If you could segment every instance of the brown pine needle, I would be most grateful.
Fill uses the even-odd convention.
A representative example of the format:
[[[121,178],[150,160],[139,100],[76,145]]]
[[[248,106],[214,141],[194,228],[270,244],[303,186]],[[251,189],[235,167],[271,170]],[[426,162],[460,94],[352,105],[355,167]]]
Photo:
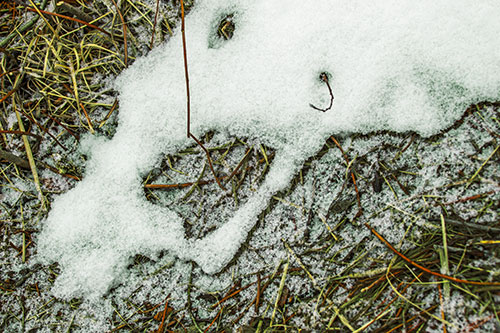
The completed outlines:
[[[495,193],[498,191],[492,190],[487,192],[486,192],[463,198],[462,198],[452,201],[445,203],[444,203],[439,204],[445,206],[449,205],[466,202],[471,200],[475,200]]]
[[[100,123],[99,128],[101,128],[111,116],[115,109],[117,108],[118,104],[118,100],[116,97],[115,100],[112,105],[111,108],[104,118]]]
[[[58,120],[50,115],[49,113],[44,110],[41,110],[42,113],[46,115],[52,120],[65,129],[68,133],[74,137],[75,137],[75,139],[79,140],[79,135],[78,135],[71,131],[68,127],[63,124]]]
[[[419,318],[422,314],[431,312],[432,311],[438,306],[436,305],[432,305],[432,306],[420,312],[420,313],[413,316],[403,323],[399,324],[390,330],[386,332],[389,333],[396,331],[402,327],[403,326],[409,323],[417,318]],[[418,324],[414,326],[417,327],[419,323],[416,323]]]
[[[173,184],[146,184],[145,183],[144,188],[153,189],[172,189],[189,187],[195,185],[205,185],[213,183],[216,180],[212,179],[209,179],[211,180],[207,180],[201,181],[203,180],[192,182]],[[225,179],[229,176],[222,176],[218,178],[221,179]]]
[[[5,95],[0,99],[0,103],[4,102],[4,101],[14,93],[16,92],[19,87],[15,87],[11,90]]]
[[[248,148],[244,156],[238,164],[237,166],[229,176],[227,180],[228,181],[230,180],[236,175],[243,164],[245,160],[249,154],[251,152],[252,148]]]
[[[157,0],[156,4],[156,8],[155,12],[153,28],[152,27],[152,32],[150,44],[150,49],[154,48],[153,47],[154,41],[155,30],[156,32],[157,19],[159,11],[159,0]]]
[[[215,308],[222,303],[238,294],[252,285],[253,284],[250,284],[244,287],[240,288],[226,296],[219,301],[211,307]]]
[[[204,332],[208,332],[210,328],[215,322],[218,319],[222,312],[224,308],[224,306],[222,306],[220,310],[219,310],[217,314],[214,318],[210,324],[204,331]]]
[[[82,108],[82,112],[83,111],[89,126],[90,131],[93,135],[94,134],[94,130],[92,124],[92,123],[88,114],[85,108],[81,102],[79,103],[81,108]]]
[[[26,10],[37,13],[40,13],[48,15],[53,16],[59,17],[65,19],[79,23],[102,32],[108,35],[109,36],[111,36],[111,34],[103,29],[97,26],[84,21],[79,19],[56,13],[47,11],[41,9],[37,9],[29,7],[26,7]]]
[[[443,328],[443,333],[447,333],[447,331],[445,321],[444,303],[443,298],[441,287],[441,285],[439,284],[437,285],[438,289],[439,297],[441,308],[440,306],[441,317],[443,320],[443,324],[442,322]]]
[[[200,185],[205,185],[213,182],[213,180],[207,180],[209,181],[190,182],[186,183],[172,184],[146,184],[145,183],[144,188],[153,189],[167,189],[180,188],[189,187],[195,184]]]
[[[70,174],[65,173],[54,167],[48,164],[41,162],[37,162],[43,167],[55,173],[65,177],[68,178],[78,181],[82,180],[78,177]]]
[[[422,266],[405,256],[397,250],[384,238],[372,227],[368,223],[364,222],[365,226],[381,241],[391,250],[397,255],[404,260],[419,269],[429,274],[436,276],[458,283],[487,286],[487,285],[500,286],[500,282],[482,282],[465,280],[452,277],[447,275],[432,271]]]
[[[226,191],[225,187],[224,187],[220,181],[220,180],[216,175],[215,171],[213,167],[212,160],[209,152],[199,140],[191,133],[190,132],[190,137],[194,139],[199,146],[203,149],[206,154],[208,161],[210,169],[216,181],[220,188],[224,191]]]
[[[19,71],[19,69],[12,69],[14,70],[5,71],[7,72],[0,73],[0,78],[1,78],[5,75],[16,73],[20,72]]]
[[[37,126],[38,126],[40,130],[49,135],[59,146],[65,150],[67,150],[67,148],[53,135],[50,132],[47,128],[43,126],[37,121],[27,113],[21,109],[19,110],[21,113],[21,114],[27,118],[33,123]]]
[[[154,189],[169,189],[182,188],[191,186],[195,184],[200,185],[204,185],[208,184],[213,183],[214,180],[204,180],[206,181],[189,182],[185,183],[171,184],[145,184],[143,188]],[[233,171],[229,176],[225,175],[217,178],[223,180],[227,182],[238,173],[246,158],[251,151],[250,147],[246,152],[244,156],[236,167]]]
[[[162,317],[160,325],[157,332],[160,333],[164,332],[163,331],[163,327],[165,320],[166,315],[168,308],[169,299],[170,295],[168,297],[167,295],[167,300],[166,300],[164,309],[162,313]]]
[[[384,316],[386,312],[389,308],[398,298],[399,297],[395,297],[379,312],[380,313],[374,317],[371,321],[364,325],[359,329],[357,330],[364,330],[374,323],[375,322]],[[420,274],[404,287],[401,291],[401,293],[404,293],[423,273],[422,271]],[[399,289],[403,283],[402,281],[398,286],[397,289]],[[383,305],[387,299],[380,304]],[[386,279],[386,276],[383,276],[382,279]],[[396,315],[397,318],[400,315]],[[402,309],[401,307],[400,310]]]
[[[124,61],[125,67],[128,67],[128,58],[127,39],[127,27],[123,16],[115,0],[112,0],[113,3],[116,8],[122,22],[122,26],[124,43]]]
[[[42,137],[38,135],[34,134],[30,132],[15,130],[0,130],[0,133],[11,134],[27,135],[30,136],[34,137],[40,140],[42,140]]]
[[[477,329],[495,317],[493,314],[483,319],[470,324],[466,331],[461,331],[467,333],[476,331],[476,329]],[[500,311],[496,311],[496,316],[500,315]]]
[[[257,294],[255,300],[255,313],[258,314],[259,312],[260,299],[261,287],[261,282],[260,273],[258,273],[257,276]]]

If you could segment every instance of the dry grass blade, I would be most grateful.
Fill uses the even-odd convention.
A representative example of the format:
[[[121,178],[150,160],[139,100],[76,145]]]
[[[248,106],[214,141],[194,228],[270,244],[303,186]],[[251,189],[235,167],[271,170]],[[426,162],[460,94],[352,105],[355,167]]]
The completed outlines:
[[[150,46],[151,50],[153,48],[154,40],[156,29],[157,21],[159,10],[159,0],[157,0],[156,3],[156,9],[155,11],[154,22],[151,37]]]
[[[348,168],[349,171],[350,172],[353,183],[355,189],[357,202],[358,206],[358,211],[356,215],[356,217],[357,217],[361,216],[363,211],[362,209],[359,191],[358,188],[356,181],[356,178],[353,171]],[[342,154],[349,168],[351,164],[346,154],[342,148],[339,142],[332,136],[330,137],[337,147],[338,147]]]
[[[108,35],[112,35],[110,33],[99,27],[90,23],[84,21],[77,18],[73,18],[68,16],[52,12],[47,11],[37,8],[26,7],[26,10],[37,13],[42,14],[59,17],[68,20],[76,22],[84,25],[93,29],[95,29]]]
[[[30,165],[29,162],[22,158],[16,155],[0,149],[0,159],[4,159],[24,169],[30,169]]]
[[[32,171],[33,179],[38,192],[39,193],[39,197],[41,204],[42,209],[45,210],[46,208],[46,204],[42,189],[41,188],[37,168],[34,159],[31,147],[26,135],[22,135],[23,140],[31,171]],[[26,132],[19,112],[15,109],[14,109],[18,122],[19,127],[22,132]],[[13,102],[14,108],[16,104],[13,98]]]
[[[122,22],[122,28],[124,43],[123,41],[124,51],[124,61],[125,67],[128,67],[128,56],[127,37],[127,27],[123,16],[115,0],[112,0],[113,3],[119,15]]]
[[[220,180],[217,176],[214,169],[211,157],[210,158],[210,153],[198,139],[191,133],[190,132],[190,137],[193,138],[196,143],[202,148],[205,153],[206,154],[210,169],[219,187],[224,191],[226,191],[226,189],[222,184]]]
[[[31,136],[40,140],[42,140],[42,137],[38,135],[34,134],[30,132],[23,131],[11,130],[0,130],[0,133],[11,134],[15,134]]]
[[[89,126],[90,131],[93,135],[95,132],[92,123],[92,122],[83,104],[83,103],[80,102],[79,104],[81,108],[84,113],[86,119]]]
[[[207,327],[204,331],[204,332],[208,332],[212,326],[217,320],[221,315],[224,309],[224,306],[222,306],[220,310],[219,310],[214,318]]]
[[[167,299],[165,302],[165,306],[161,316],[161,322],[159,327],[157,331],[158,333],[162,333],[164,330],[164,325],[166,317],[168,306],[170,294],[167,298]]]
[[[402,259],[414,266],[425,272],[429,274],[449,280],[454,282],[468,284],[487,286],[500,286],[500,282],[482,282],[465,280],[452,277],[447,275],[432,271],[422,266],[408,258],[398,251],[384,238],[372,227],[368,223],[364,223],[367,228],[381,241],[392,251]]]
[[[285,283],[289,265],[289,261],[288,259],[283,270],[282,276],[274,305],[274,308],[271,316],[270,327],[272,327],[274,322],[278,305],[278,303],[281,297]]]
[[[444,302],[440,284],[437,284],[441,309],[440,308],[441,313],[441,317],[443,321],[443,333],[447,333],[447,329],[446,326],[445,321]]]

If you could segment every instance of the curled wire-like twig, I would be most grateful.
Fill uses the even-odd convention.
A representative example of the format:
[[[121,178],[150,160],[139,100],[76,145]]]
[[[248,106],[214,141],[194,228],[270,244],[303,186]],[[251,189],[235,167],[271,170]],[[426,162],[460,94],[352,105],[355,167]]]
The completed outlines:
[[[314,104],[309,104],[309,106],[316,110],[320,111],[325,112],[331,109],[331,106],[332,108],[334,98],[332,89],[329,83],[329,81],[327,73],[323,72],[324,73],[321,73],[319,77],[321,81],[325,82],[329,91],[330,97],[330,103],[328,107],[324,109],[319,108],[313,105]]]

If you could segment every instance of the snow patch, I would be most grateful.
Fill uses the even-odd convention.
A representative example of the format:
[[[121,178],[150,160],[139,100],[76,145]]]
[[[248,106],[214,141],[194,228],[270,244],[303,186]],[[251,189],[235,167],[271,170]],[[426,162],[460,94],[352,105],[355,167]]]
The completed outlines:
[[[377,130],[414,131],[425,136],[437,133],[457,120],[469,104],[487,99],[500,99],[500,21],[500,8],[497,1],[431,1],[389,0],[370,3],[363,1],[235,1],[210,0],[198,2],[186,21],[192,104],[192,132],[198,136],[210,129],[241,137],[256,138],[276,150],[276,156],[263,183],[224,225],[200,240],[185,238],[182,218],[167,208],[161,208],[145,200],[142,188],[142,177],[157,164],[162,155],[173,153],[193,143],[186,138],[185,83],[180,33],[126,70],[116,81],[120,96],[119,126],[112,140],[89,140],[84,144],[91,156],[84,179],[73,189],[55,200],[39,240],[40,258],[46,262],[59,262],[62,272],[56,283],[56,295],[67,298],[82,296],[96,299],[125,277],[127,264],[135,253],[151,255],[165,249],[182,260],[193,260],[207,273],[217,273],[230,262],[272,195],[285,187],[306,159],[314,154],[332,133],[364,133]],[[233,39],[213,43],[220,18],[234,13],[235,29]],[[330,100],[326,84],[318,79],[321,72],[328,72],[335,97],[333,108],[325,113],[314,110],[309,105],[327,106]]]

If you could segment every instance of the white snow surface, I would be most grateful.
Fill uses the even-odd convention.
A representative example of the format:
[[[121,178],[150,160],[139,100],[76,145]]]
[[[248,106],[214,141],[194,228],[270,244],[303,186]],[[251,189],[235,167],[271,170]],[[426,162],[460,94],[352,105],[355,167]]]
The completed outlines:
[[[414,131],[425,136],[435,134],[457,120],[472,102],[500,99],[500,6],[497,0],[448,0],[434,1],[388,0],[372,2],[351,0],[280,1],[199,0],[186,19],[186,28],[192,105],[191,122],[192,132],[199,137],[209,129],[240,137],[255,138],[276,150],[276,157],[264,182],[222,227],[200,240],[185,238],[182,218],[169,209],[156,206],[146,200],[142,187],[142,177],[157,164],[164,154],[174,153],[194,142],[186,137],[186,98],[182,46],[180,31],[168,42],[137,61],[118,78],[116,86],[120,93],[119,127],[111,140],[93,137],[82,144],[91,156],[84,179],[73,189],[57,198],[46,220],[39,241],[39,257],[44,262],[59,262],[62,271],[56,282],[55,295],[66,298],[85,296],[90,299],[99,298],[124,277],[130,257],[138,253],[153,255],[161,250],[166,250],[183,260],[194,260],[206,273],[213,274],[224,268],[233,257],[272,195],[286,186],[305,160],[320,149],[329,135],[381,130]],[[216,35],[219,22],[231,13],[236,26],[233,39],[225,41]],[[332,110],[322,112],[312,109],[309,103],[326,108],[330,100],[327,87],[318,77],[321,72],[328,72],[335,98]]]

